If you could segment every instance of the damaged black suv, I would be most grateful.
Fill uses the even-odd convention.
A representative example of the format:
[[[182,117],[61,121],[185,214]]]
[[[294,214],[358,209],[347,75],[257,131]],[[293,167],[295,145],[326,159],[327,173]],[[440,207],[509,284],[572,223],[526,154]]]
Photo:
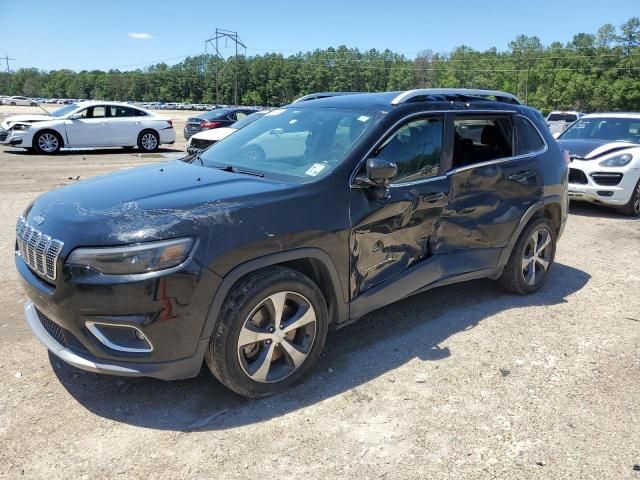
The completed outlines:
[[[213,374],[227,387],[247,397],[262,397],[281,391],[302,377],[318,360],[329,328],[341,327],[378,308],[439,285],[485,277],[496,279],[510,291],[522,294],[538,291],[547,279],[567,216],[568,160],[551,136],[540,114],[505,92],[457,89],[429,89],[375,94],[316,94],[273,111],[196,156],[105,175],[52,191],[37,198],[18,220],[15,262],[29,298],[24,310],[32,331],[55,355],[78,368],[108,374],[176,379],[198,375],[204,359]]]

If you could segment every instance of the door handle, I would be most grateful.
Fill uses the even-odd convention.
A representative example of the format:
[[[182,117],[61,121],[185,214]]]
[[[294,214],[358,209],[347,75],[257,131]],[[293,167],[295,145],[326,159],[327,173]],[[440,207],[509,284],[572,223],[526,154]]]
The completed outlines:
[[[446,194],[442,192],[439,192],[434,194],[426,195],[422,197],[423,201],[428,202],[432,202],[440,200],[445,198]]]
[[[509,176],[508,179],[514,181],[520,181],[528,179],[536,176],[536,173],[533,171],[523,171],[525,172],[521,172]]]

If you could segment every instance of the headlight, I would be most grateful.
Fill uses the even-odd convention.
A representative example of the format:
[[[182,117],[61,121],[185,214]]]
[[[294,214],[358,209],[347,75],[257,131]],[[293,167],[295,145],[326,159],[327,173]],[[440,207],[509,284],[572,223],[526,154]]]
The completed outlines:
[[[15,124],[11,129],[15,131],[24,131],[28,130],[31,126],[32,125],[24,124]]]
[[[628,154],[623,154],[614,156],[600,162],[599,165],[609,167],[620,167],[625,166],[632,161],[633,157],[632,155],[627,153]]]
[[[66,262],[69,265],[86,266],[105,274],[138,274],[167,269],[181,264],[187,257],[193,244],[193,239],[189,238],[152,242],[119,247],[93,248],[79,248],[73,251]]]

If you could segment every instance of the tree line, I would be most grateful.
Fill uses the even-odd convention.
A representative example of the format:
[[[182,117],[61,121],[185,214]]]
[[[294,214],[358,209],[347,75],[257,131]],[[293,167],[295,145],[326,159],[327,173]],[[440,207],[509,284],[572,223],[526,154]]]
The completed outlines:
[[[446,54],[423,50],[413,59],[389,50],[379,51],[375,49],[364,51],[344,46],[286,56],[275,53],[224,59],[208,55],[191,56],[174,65],[161,63],[137,70],[82,71],[62,70],[43,71],[36,68],[23,68],[11,73],[0,73],[0,94],[35,97],[121,100],[233,104],[237,72],[238,98],[245,105],[275,106],[287,103],[304,94],[320,91],[347,91],[370,92],[432,87],[465,87],[497,89],[514,93],[527,103],[545,112],[554,109],[575,109],[588,112],[610,110],[640,111],[640,18],[633,17],[618,27],[606,23],[595,33],[577,33],[569,43],[554,42],[545,47],[537,36],[518,35],[503,52],[493,48],[481,52],[463,44]]]

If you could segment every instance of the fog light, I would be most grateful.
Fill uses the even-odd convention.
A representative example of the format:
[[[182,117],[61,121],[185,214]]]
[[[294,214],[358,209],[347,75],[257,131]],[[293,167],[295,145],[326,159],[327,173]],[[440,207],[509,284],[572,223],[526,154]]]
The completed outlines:
[[[602,197],[610,197],[612,196],[614,192],[612,191],[598,191],[597,194]]]
[[[100,343],[113,350],[130,353],[148,353],[152,351],[153,347],[151,343],[141,331],[136,326],[111,324],[88,321],[86,324],[87,328]]]
[[[146,338],[142,332],[138,330],[135,330],[135,336],[138,340],[142,341],[146,340]]]

